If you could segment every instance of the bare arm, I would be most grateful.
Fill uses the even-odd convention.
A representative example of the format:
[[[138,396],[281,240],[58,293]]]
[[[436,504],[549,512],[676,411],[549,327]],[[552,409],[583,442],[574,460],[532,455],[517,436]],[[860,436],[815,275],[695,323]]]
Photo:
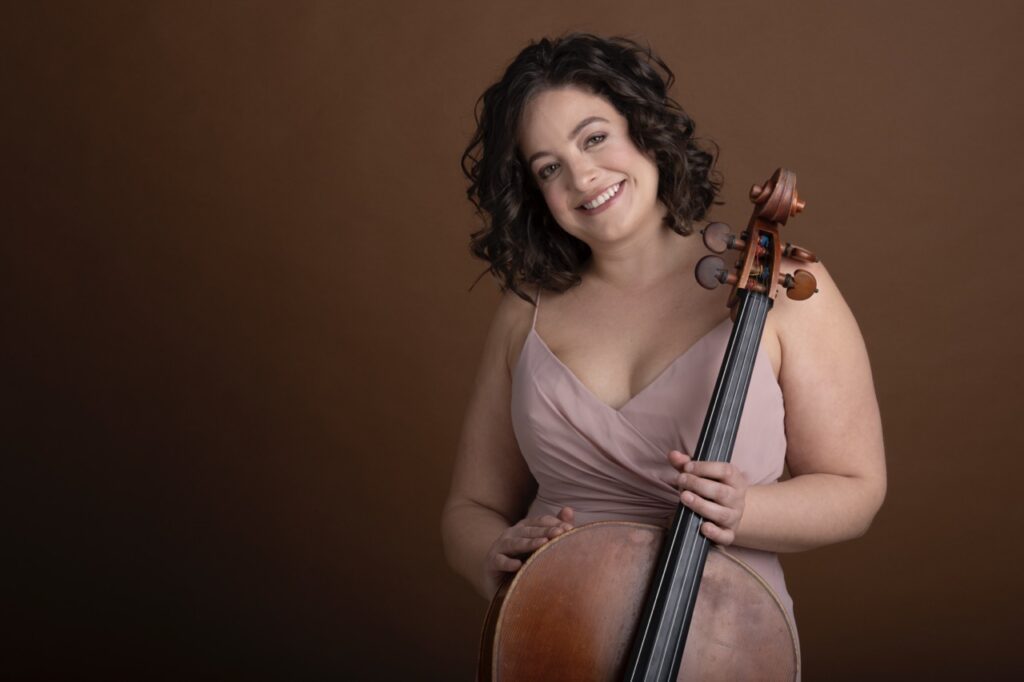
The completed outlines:
[[[704,525],[705,535],[716,542],[779,552],[799,551],[858,537],[868,529],[885,496],[886,478],[881,423],[866,349],[855,319],[823,265],[801,265],[816,276],[820,293],[801,303],[779,297],[772,314],[782,350],[782,362],[779,379],[785,401],[788,467],[793,477],[783,482],[747,487],[734,466],[709,463],[694,463],[686,470],[687,459],[672,454],[670,461],[687,476],[679,486],[700,497],[682,500],[714,523]]]
[[[522,518],[536,490],[536,484],[519,450],[512,427],[510,411],[511,379],[508,357],[512,333],[525,312],[533,313],[530,304],[507,291],[499,304],[486,339],[474,386],[464,419],[457,451],[451,488],[442,516],[442,537],[448,563],[472,584],[481,595],[489,599],[497,587],[501,571],[515,571],[522,563],[516,556],[528,554],[565,528],[571,516],[528,521]]]

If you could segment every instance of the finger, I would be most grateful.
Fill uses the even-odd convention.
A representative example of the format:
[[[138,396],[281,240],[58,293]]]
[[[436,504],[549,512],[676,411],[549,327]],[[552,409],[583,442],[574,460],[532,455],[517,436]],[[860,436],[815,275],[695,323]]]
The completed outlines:
[[[506,572],[512,572],[518,570],[522,565],[522,561],[498,554],[494,557],[492,564],[495,569]]]
[[[697,461],[686,463],[683,468],[684,473],[692,473],[704,478],[712,479],[729,483],[739,480],[743,475],[735,465],[729,462],[716,462]]]
[[[733,528],[739,520],[740,513],[736,510],[705,499],[689,491],[681,493],[680,498],[683,504],[705,519],[721,527]]]
[[[676,469],[683,472],[683,468],[692,458],[688,455],[678,450],[673,450],[668,453],[668,458],[671,465]]]
[[[703,498],[727,505],[731,502],[736,491],[732,487],[714,480],[701,477],[695,474],[679,474],[677,481],[677,486],[682,493],[688,490]]]
[[[564,527],[564,523],[556,517],[548,515],[547,516],[524,519],[508,530],[515,536],[532,537],[550,537],[551,530],[555,528]]]
[[[546,528],[563,524],[562,520],[559,516],[545,515],[540,517],[533,517],[528,519],[524,519],[521,523],[525,525],[533,525]]]
[[[510,531],[510,537],[525,538],[538,538],[547,537],[552,528],[556,528],[559,526],[533,525],[524,525],[513,527]]]
[[[507,538],[500,543],[498,547],[499,553],[510,557],[528,555],[543,545],[548,541],[548,537],[529,538],[517,537]]]
[[[701,533],[710,540],[718,545],[727,546],[732,544],[735,539],[735,535],[734,531],[728,529],[724,529],[710,522],[701,523]]]
[[[563,522],[559,525],[548,530],[548,537],[552,539],[561,535],[574,528],[574,510],[569,507],[563,507],[559,512],[558,516]]]

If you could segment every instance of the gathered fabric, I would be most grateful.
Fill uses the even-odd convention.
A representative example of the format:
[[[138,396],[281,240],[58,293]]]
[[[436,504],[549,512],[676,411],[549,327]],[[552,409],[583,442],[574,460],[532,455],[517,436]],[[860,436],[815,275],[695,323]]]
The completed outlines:
[[[674,449],[693,455],[731,330],[728,317],[671,362],[654,380],[617,410],[598,399],[549,348],[535,329],[540,301],[539,291],[533,321],[512,376],[511,399],[512,426],[521,452],[539,486],[527,516],[554,515],[565,505],[574,508],[576,526],[596,521],[621,520],[668,526],[679,502],[679,492],[669,481],[675,472],[666,455]],[[776,483],[783,472],[786,449],[784,397],[763,347],[757,355],[731,461],[744,473],[750,485]],[[792,619],[793,606],[776,553],[732,546],[727,551],[753,568],[775,592]]]

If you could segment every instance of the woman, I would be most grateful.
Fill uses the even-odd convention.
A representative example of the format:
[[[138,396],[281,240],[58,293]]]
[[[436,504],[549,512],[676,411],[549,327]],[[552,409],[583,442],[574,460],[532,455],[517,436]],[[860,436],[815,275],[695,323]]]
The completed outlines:
[[[504,292],[489,331],[461,435],[451,490],[441,521],[448,560],[485,598],[536,549],[576,525],[615,518],[667,525],[679,501],[706,519],[700,532],[758,571],[792,616],[792,608],[776,553],[805,550],[863,535],[883,501],[886,484],[881,426],[867,355],[856,321],[822,264],[783,263],[789,272],[799,265],[817,277],[819,294],[799,303],[779,296],[768,318],[731,464],[690,461],[688,451],[696,441],[729,334],[725,287],[709,294],[692,277],[696,261],[708,252],[694,234],[719,191],[712,154],[697,146],[692,119],[666,94],[675,77],[662,60],[630,40],[575,34],[527,46],[484,96],[478,130],[462,161],[471,183],[468,195],[489,223],[473,236],[472,253],[488,261]],[[791,477],[779,482],[785,465]]]

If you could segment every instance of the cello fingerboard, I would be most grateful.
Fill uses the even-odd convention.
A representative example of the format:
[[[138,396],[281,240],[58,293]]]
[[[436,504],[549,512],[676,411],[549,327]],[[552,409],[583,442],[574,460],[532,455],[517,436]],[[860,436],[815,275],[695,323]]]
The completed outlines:
[[[709,547],[709,541],[700,533],[701,517],[680,503],[662,548],[634,641],[625,679],[631,682],[674,682],[677,677]],[[767,314],[773,301],[764,294],[743,289],[737,292],[735,320],[694,455],[694,460],[725,462],[731,458]]]

